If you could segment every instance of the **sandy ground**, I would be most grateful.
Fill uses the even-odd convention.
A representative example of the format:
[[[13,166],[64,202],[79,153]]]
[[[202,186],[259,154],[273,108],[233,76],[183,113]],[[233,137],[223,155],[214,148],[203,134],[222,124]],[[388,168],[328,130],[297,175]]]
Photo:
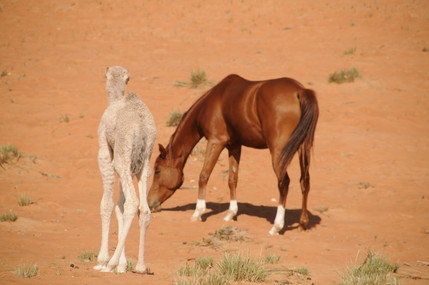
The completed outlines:
[[[246,253],[253,257],[274,253],[282,256],[278,265],[291,268],[304,267],[310,271],[309,277],[302,279],[291,277],[290,282],[304,284],[337,284],[346,268],[362,261],[368,251],[373,250],[401,266],[400,274],[429,278],[429,268],[418,261],[429,261],[429,79],[429,1],[362,1],[248,1],[204,1],[200,0],[182,1],[23,1],[1,0],[0,8],[0,145],[13,144],[25,155],[17,162],[0,167],[0,213],[14,212],[19,216],[17,222],[0,222],[0,284],[172,284],[180,267],[196,258],[212,256],[217,262],[226,250]],[[189,223],[196,199],[196,183],[202,163],[202,156],[191,157],[185,169],[185,189],[179,191],[163,205],[163,211],[153,214],[147,240],[146,261],[154,275],[100,273],[91,269],[95,262],[84,263],[77,257],[85,251],[98,252],[101,232],[99,210],[102,187],[96,159],[98,147],[96,133],[99,120],[107,104],[104,75],[105,67],[119,64],[132,72],[128,90],[137,92],[153,112],[158,128],[157,143],[166,144],[174,129],[165,125],[172,110],[185,111],[209,86],[195,89],[174,86],[176,81],[188,81],[192,70],[203,70],[214,84],[232,72],[252,80],[289,76],[317,91],[321,111],[311,169],[312,184],[309,203],[311,214],[309,231],[300,232],[297,227],[301,202],[297,161],[290,166],[291,188],[287,203],[286,230],[279,236],[268,236],[273,221],[278,193],[268,150],[243,149],[238,188],[239,214],[236,221],[229,223],[223,221],[229,194],[224,172],[227,168],[227,157],[223,154],[209,181],[208,208],[203,223]],[[227,225],[246,229],[248,238],[245,242],[232,242],[217,249],[198,246],[192,243]],[[339,84],[327,82],[331,73],[354,67],[362,76],[353,83]],[[28,279],[14,275],[13,269],[26,263],[39,265],[39,276]],[[127,257],[137,260],[137,224],[135,220],[127,244]],[[18,196],[26,192],[35,203],[25,207],[18,206]],[[400,278],[401,284],[428,284],[428,279]],[[116,220],[113,216],[111,250],[116,240]]]

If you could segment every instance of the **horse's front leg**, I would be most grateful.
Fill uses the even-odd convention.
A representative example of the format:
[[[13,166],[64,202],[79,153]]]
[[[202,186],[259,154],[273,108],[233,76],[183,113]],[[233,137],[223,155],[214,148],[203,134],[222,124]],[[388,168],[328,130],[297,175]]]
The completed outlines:
[[[191,222],[197,221],[201,221],[201,217],[204,212],[206,208],[206,189],[209,178],[216,163],[219,156],[225,145],[225,144],[220,142],[216,140],[208,140],[205,156],[205,159],[202,170],[200,174],[199,181],[199,189],[197,202],[195,211],[191,218]]]
[[[236,198],[236,190],[238,179],[238,172],[241,153],[241,146],[234,147],[228,148],[229,152],[229,178],[228,183],[230,191],[230,205],[227,213],[224,219],[226,221],[231,221],[237,214],[238,210],[238,206]]]

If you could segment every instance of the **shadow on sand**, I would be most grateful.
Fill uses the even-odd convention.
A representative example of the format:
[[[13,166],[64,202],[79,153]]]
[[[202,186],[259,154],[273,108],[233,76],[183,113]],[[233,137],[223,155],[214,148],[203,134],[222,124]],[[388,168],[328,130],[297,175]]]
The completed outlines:
[[[238,203],[238,213],[234,220],[237,220],[239,216],[246,215],[266,219],[269,223],[273,224],[276,215],[277,207],[259,205],[261,206],[256,206],[252,204],[248,203]],[[301,212],[301,209],[292,209],[290,210],[286,209],[285,218],[285,225],[282,231],[280,231],[280,234],[284,234],[288,230],[297,229]],[[210,217],[227,211],[229,207],[229,203],[220,203],[208,202],[206,205],[207,210],[202,216],[202,221],[206,221]],[[193,211],[197,205],[195,203],[191,203],[185,205],[168,208],[162,208],[161,212],[162,211]],[[314,215],[309,211],[308,213],[309,217],[309,221],[308,230],[320,224],[321,220],[320,216]]]

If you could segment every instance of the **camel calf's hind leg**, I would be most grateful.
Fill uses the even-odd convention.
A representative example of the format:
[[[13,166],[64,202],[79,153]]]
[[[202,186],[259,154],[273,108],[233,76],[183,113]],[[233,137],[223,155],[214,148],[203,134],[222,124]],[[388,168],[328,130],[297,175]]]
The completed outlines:
[[[147,199],[148,187],[148,180],[151,174],[150,165],[149,159],[146,159],[143,169],[138,179],[138,184],[140,201],[139,210],[139,221],[140,233],[139,248],[138,261],[135,267],[135,273],[146,273],[147,268],[146,268],[144,260],[144,254],[146,235],[147,229],[150,223],[151,214]]]
[[[122,159],[115,157],[115,168],[120,178],[120,182],[122,187],[125,198],[123,218],[123,223],[121,233],[118,234],[118,241],[117,246],[113,255],[103,272],[111,272],[118,266],[121,254],[122,254],[125,246],[125,242],[133,219],[137,211],[138,205],[138,199],[134,187],[132,183],[132,176],[129,169],[123,165],[130,165],[130,163],[123,163]]]
[[[120,240],[123,233],[124,217],[124,209],[125,197],[123,191],[121,183],[119,186],[120,189],[118,202],[115,208],[115,211],[118,223],[118,239]],[[127,260],[125,254],[125,245],[124,248],[121,253],[118,266],[116,268],[116,272],[120,273],[124,273],[126,272],[127,264]]]
[[[100,148],[98,156],[98,160],[100,171],[102,175],[103,187],[103,194],[100,205],[100,213],[102,225],[102,234],[101,245],[97,260],[99,264],[95,266],[94,269],[99,270],[105,269],[109,260],[108,244],[110,223],[111,216],[113,212],[114,206],[113,198],[114,182],[114,169],[110,150],[106,143],[104,139],[100,139]]]

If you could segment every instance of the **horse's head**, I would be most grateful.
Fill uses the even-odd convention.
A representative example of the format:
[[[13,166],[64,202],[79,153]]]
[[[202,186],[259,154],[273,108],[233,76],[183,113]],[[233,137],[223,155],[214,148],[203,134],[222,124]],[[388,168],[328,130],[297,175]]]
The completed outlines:
[[[153,182],[148,195],[148,203],[152,211],[157,211],[160,209],[160,205],[166,200],[173,195],[176,190],[182,185],[183,181],[183,173],[182,169],[173,165],[173,161],[168,155],[166,149],[161,145],[159,145],[159,149],[160,153],[156,160],[154,170],[154,175]]]

